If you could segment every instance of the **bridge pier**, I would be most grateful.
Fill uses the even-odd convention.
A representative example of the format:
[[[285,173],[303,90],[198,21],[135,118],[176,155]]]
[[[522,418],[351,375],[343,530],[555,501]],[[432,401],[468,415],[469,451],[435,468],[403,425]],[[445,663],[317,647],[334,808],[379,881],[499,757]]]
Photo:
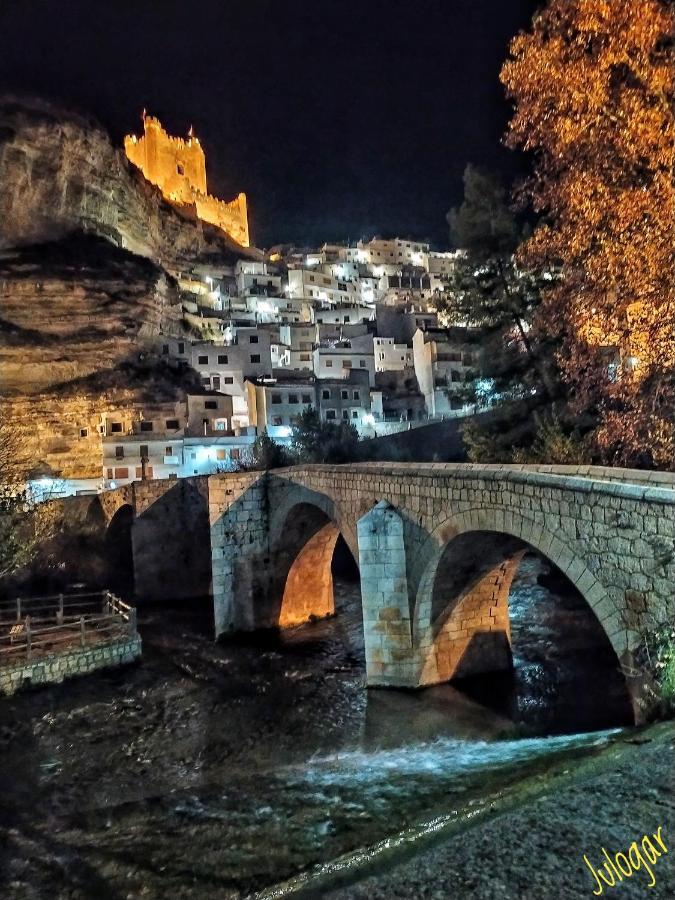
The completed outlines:
[[[381,501],[357,523],[367,680],[370,686],[418,687],[419,671],[418,655],[413,645],[409,596],[407,579],[403,524],[400,514],[387,502]]]

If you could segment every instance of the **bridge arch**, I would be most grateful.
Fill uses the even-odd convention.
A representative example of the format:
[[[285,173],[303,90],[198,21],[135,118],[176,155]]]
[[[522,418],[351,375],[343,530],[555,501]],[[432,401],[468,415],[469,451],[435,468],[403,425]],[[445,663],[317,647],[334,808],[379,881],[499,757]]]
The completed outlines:
[[[315,618],[323,618],[335,612],[332,565],[336,545],[341,535],[353,557],[356,543],[354,532],[333,500],[323,494],[302,488],[297,488],[287,493],[282,502],[270,511],[271,559],[270,573],[269,608],[266,615],[267,621],[282,628],[295,626]]]
[[[116,593],[128,598],[134,594],[135,579],[134,556],[132,532],[135,518],[135,511],[130,502],[119,504],[108,522],[106,530],[104,543],[107,572],[107,585]]]
[[[414,608],[413,641],[418,649],[421,669],[420,684],[429,684],[478,673],[510,667],[510,629],[508,599],[512,582],[524,554],[529,550],[534,551],[556,567],[582,595],[619,660],[623,649],[618,637],[618,619],[601,615],[607,608],[607,593],[587,567],[562,540],[534,521],[511,511],[486,506],[449,516],[435,528],[422,552],[424,565]]]

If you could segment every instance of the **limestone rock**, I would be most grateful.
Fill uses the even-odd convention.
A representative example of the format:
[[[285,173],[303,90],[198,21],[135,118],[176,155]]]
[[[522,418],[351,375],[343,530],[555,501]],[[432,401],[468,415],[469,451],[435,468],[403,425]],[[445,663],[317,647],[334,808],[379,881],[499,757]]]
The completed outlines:
[[[242,257],[258,257],[258,251],[240,246],[219,229],[202,222],[185,211],[180,212],[163,199],[160,190],[145,180],[141,173],[128,161],[122,148],[114,148],[106,131],[92,120],[58,108],[43,100],[19,98],[7,95],[0,98],[0,248],[40,243],[58,239],[80,230],[101,236],[126,249],[149,258],[174,271],[210,260],[214,265],[229,264]]]

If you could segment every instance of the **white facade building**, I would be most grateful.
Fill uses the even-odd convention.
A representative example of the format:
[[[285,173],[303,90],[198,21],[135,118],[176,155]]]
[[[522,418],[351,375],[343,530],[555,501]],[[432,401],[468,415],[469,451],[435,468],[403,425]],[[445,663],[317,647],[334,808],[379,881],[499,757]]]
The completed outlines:
[[[374,349],[375,371],[401,371],[406,368],[413,368],[413,350],[404,343],[395,343],[394,338],[375,337],[373,340]]]

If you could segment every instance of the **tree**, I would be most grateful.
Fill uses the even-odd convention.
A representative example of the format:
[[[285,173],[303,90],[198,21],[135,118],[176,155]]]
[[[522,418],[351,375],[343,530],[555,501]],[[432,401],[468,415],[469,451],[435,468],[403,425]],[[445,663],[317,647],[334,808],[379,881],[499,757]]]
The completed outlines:
[[[524,268],[560,270],[561,278],[544,291],[537,321],[561,338],[560,365],[575,396],[575,408],[599,416],[595,444],[608,462],[675,468],[675,12],[667,0],[553,0],[534,18],[531,32],[517,35],[500,76],[515,104],[506,144],[533,152],[534,174],[522,188],[522,196],[541,218],[532,236],[521,245],[516,258]]]
[[[347,463],[359,457],[359,435],[354,426],[346,422],[335,423],[322,421],[317,410],[308,406],[296,419],[292,427],[292,448],[298,462],[319,463]]]
[[[448,213],[451,243],[463,251],[456,265],[444,311],[453,322],[469,326],[482,350],[482,379],[471,384],[471,393],[463,398],[480,408],[496,402],[495,414],[465,428],[465,441],[470,457],[476,461],[508,461],[515,445],[528,442],[536,427],[534,412],[546,413],[564,395],[555,356],[557,346],[545,330],[534,327],[543,286],[548,283],[542,274],[517,265],[513,255],[529,229],[520,223],[508,201],[507,191],[496,176],[468,164],[464,174],[464,196],[462,204]]]
[[[478,330],[481,346],[487,346],[485,375],[494,380],[497,393],[510,398],[534,391],[550,400],[559,393],[552,349],[545,333],[533,333],[532,326],[540,300],[542,277],[538,274],[515,265],[514,254],[525,232],[507,201],[507,192],[497,177],[468,164],[464,173],[464,198],[462,204],[448,213],[451,243],[464,251],[456,266],[446,311],[454,321]]]
[[[272,439],[265,428],[256,438],[252,446],[249,457],[239,466],[244,470],[265,471],[272,469],[281,468],[291,465],[293,461],[285,447]]]

